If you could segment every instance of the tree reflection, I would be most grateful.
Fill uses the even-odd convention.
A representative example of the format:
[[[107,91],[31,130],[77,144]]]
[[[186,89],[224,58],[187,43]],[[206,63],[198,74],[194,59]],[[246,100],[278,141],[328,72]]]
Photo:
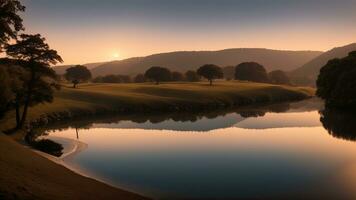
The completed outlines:
[[[320,120],[325,129],[328,130],[329,134],[337,138],[339,138],[352,141],[356,141],[356,114],[348,112],[337,110],[330,109],[326,109],[320,112]]]

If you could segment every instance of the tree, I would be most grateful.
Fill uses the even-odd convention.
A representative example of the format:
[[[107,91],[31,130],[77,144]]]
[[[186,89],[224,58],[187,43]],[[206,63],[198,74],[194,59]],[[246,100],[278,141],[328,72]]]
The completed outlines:
[[[6,43],[11,39],[16,39],[19,31],[24,30],[22,18],[18,15],[18,12],[21,12],[25,11],[25,7],[17,0],[0,0],[0,54],[3,50]]]
[[[290,80],[286,73],[284,71],[280,70],[273,70],[275,71],[271,71],[268,75],[270,82],[274,84],[290,84]]]
[[[13,94],[10,88],[10,78],[5,66],[0,66],[0,105],[0,117],[5,112],[12,98]]]
[[[185,74],[186,80],[190,82],[196,82],[200,80],[200,77],[197,73],[197,72],[190,70],[188,70]]]
[[[146,79],[144,75],[142,74],[137,74],[134,78],[134,82],[137,83],[142,83],[146,81]]]
[[[73,88],[76,88],[76,85],[82,82],[84,82],[90,80],[92,76],[90,70],[89,70],[84,66],[80,65],[76,65],[76,66],[68,68],[66,71],[65,77],[66,79],[67,80],[73,83]]]
[[[333,59],[329,61],[325,66],[321,68],[320,73],[316,82],[317,88],[316,95],[323,99],[324,99],[327,107],[332,107],[351,108],[355,109],[356,107],[356,51],[354,51],[349,53],[347,57],[340,59]]]
[[[170,81],[171,79],[171,72],[166,68],[161,67],[157,66],[156,66],[149,68],[145,73],[145,77],[150,80],[153,80],[158,85],[160,82],[165,81]]]
[[[211,86],[214,79],[223,78],[223,72],[221,68],[215,65],[211,64],[207,64],[202,66],[197,70],[197,74],[206,78],[210,83]]]
[[[183,81],[184,79],[184,75],[182,73],[178,72],[172,72],[171,77],[172,75],[172,81]]]
[[[21,128],[26,120],[28,109],[28,107],[39,103],[47,102],[51,102],[53,98],[54,89],[59,89],[59,85],[57,83],[58,77],[54,70],[50,68],[50,64],[55,64],[59,62],[63,62],[62,58],[57,53],[57,51],[50,49],[44,38],[39,34],[31,35],[25,34],[21,34],[20,37],[16,42],[17,43],[6,47],[6,54],[17,61],[16,62],[29,73],[23,75],[24,84],[21,90],[17,91],[16,98],[16,116],[17,128]],[[21,117],[20,115],[20,107],[23,103],[23,109]]]
[[[235,67],[235,79],[240,80],[250,81],[255,82],[268,82],[268,76],[266,71],[264,67],[261,65],[255,62],[245,62],[240,64]]]
[[[234,79],[235,66],[234,68],[234,66],[227,66],[223,68],[223,71],[224,77],[226,80],[230,80]]]

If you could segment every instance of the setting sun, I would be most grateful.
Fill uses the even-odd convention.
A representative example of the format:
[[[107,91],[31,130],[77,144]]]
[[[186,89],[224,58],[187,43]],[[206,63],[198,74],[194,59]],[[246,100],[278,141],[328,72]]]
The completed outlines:
[[[114,53],[113,56],[113,58],[119,58],[119,54],[118,53]]]

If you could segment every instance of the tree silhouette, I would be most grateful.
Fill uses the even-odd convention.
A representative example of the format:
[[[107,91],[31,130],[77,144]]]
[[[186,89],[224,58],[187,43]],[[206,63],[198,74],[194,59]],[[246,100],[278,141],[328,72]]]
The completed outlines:
[[[234,79],[235,67],[233,66],[227,66],[223,68],[224,77],[226,80],[230,80]]]
[[[333,59],[328,62],[325,66],[321,68],[320,73],[317,80],[317,88],[316,95],[325,100],[326,106],[330,107],[351,108],[356,109],[356,55],[356,51],[354,51],[349,53],[347,57],[340,59]]]
[[[22,12],[25,11],[25,7],[17,0],[0,0],[0,54],[3,50],[6,43],[11,39],[16,39],[19,31],[24,30],[22,21],[23,22],[22,18],[18,15],[18,12]]]
[[[195,71],[189,70],[185,73],[186,80],[190,82],[196,82],[200,80],[200,77]]]
[[[50,49],[49,45],[45,43],[45,39],[39,34],[31,35],[25,34],[21,34],[19,39],[15,42],[17,43],[6,47],[6,51],[7,55],[16,60],[21,67],[29,73],[24,74],[24,85],[22,89],[16,92],[18,92],[15,105],[16,105],[16,111],[19,112],[21,103],[23,106],[23,110],[22,115],[17,117],[17,128],[21,128],[26,120],[29,105],[30,106],[44,102],[51,102],[53,98],[54,89],[59,89],[59,85],[57,83],[57,76],[54,70],[50,68],[50,65],[62,62],[62,58],[57,53],[57,51]]]
[[[171,72],[166,68],[161,67],[157,66],[156,66],[149,68],[145,73],[145,77],[148,79],[155,81],[157,85],[161,82],[164,81],[170,81],[171,79]]]
[[[215,65],[211,64],[207,64],[202,66],[197,70],[197,74],[206,78],[210,83],[211,86],[214,79],[223,78],[223,72],[221,68]]]
[[[137,74],[134,78],[134,82],[137,83],[142,83],[146,81],[146,79],[144,75],[142,74]]]
[[[13,94],[11,90],[10,89],[10,78],[8,73],[4,66],[0,66],[0,105],[0,117],[4,113],[7,108],[8,105],[12,98]]]
[[[286,73],[284,71],[280,70],[275,70],[268,73],[268,76],[271,83],[278,84],[290,84],[290,80]]]
[[[76,65],[76,66],[68,68],[66,71],[65,77],[68,81],[72,82],[73,86],[73,88],[76,88],[76,85],[82,82],[84,82],[90,80],[92,76],[91,77],[91,72],[84,66],[80,65]]]
[[[183,81],[184,79],[184,75],[182,73],[178,72],[172,72],[171,77],[172,75],[172,81]]]
[[[240,80],[250,81],[255,82],[268,82],[268,76],[266,71],[264,67],[261,65],[255,62],[245,62],[240,64],[235,67],[235,79]]]

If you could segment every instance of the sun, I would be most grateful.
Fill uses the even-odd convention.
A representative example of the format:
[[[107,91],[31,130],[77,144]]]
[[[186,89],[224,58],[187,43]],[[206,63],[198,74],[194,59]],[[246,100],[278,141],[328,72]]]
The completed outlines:
[[[118,53],[114,53],[113,56],[113,58],[119,58],[119,54]]]

